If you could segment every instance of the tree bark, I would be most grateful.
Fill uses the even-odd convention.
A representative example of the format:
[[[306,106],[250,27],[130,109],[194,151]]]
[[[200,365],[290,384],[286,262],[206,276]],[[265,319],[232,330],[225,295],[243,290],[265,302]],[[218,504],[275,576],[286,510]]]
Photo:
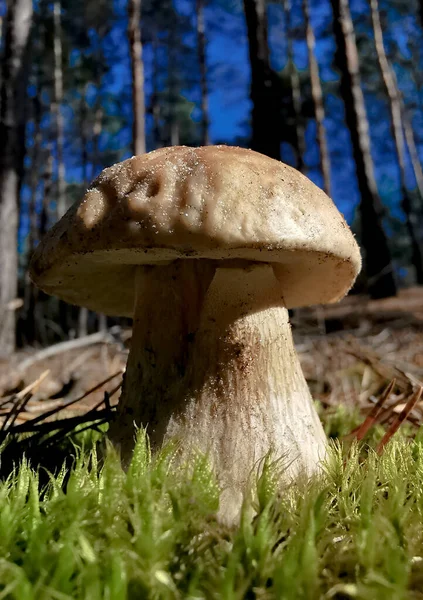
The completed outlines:
[[[287,54],[291,87],[292,100],[295,122],[295,140],[296,168],[303,173],[305,169],[304,159],[305,149],[305,136],[304,127],[302,121],[302,107],[300,81],[297,68],[295,67],[292,39],[290,32],[290,17],[292,9],[290,0],[283,0],[283,7],[285,16],[286,26]]]
[[[415,140],[412,125],[405,112],[405,108],[401,98],[401,106],[403,118],[403,124],[407,146],[409,151],[417,186],[420,195],[423,200],[423,172]]]
[[[102,90],[101,79],[98,67],[98,65],[101,61],[101,57],[97,57],[98,62],[94,72],[94,80],[93,82],[97,89],[97,93],[94,111],[94,119],[92,127],[92,136],[91,141],[92,145],[91,168],[91,172],[90,179],[93,180],[95,178],[101,167],[100,152],[99,143],[103,128],[103,120],[104,112],[102,104]],[[98,331],[107,332],[107,316],[103,314],[97,314],[98,324]],[[88,180],[88,176],[84,177]]]
[[[15,314],[11,304],[17,295],[18,279],[18,260],[17,239],[20,181],[24,158],[22,150],[25,121],[25,104],[27,77],[28,47],[32,22],[33,8],[32,0],[8,0],[7,5],[7,13],[5,19],[5,34],[1,82],[0,135],[0,354],[6,356],[11,354],[15,347]]]
[[[80,104],[79,127],[80,131],[81,147],[82,180],[84,189],[86,189],[88,185],[88,150],[87,127],[87,122],[88,108],[86,100],[87,86],[86,84],[82,91],[82,95]],[[89,313],[88,309],[84,307],[80,307],[78,311],[77,334],[79,338],[85,338],[88,334],[88,327]]]
[[[418,3],[418,14],[420,22],[420,26],[423,27],[423,0],[419,0]]]
[[[57,174],[57,219],[61,218],[66,211],[65,175],[64,154],[64,124],[63,115],[61,109],[63,102],[63,62],[62,39],[61,12],[61,0],[56,0],[53,5],[54,27],[54,101],[52,105],[52,111],[55,117],[56,128]]]
[[[196,0],[197,32],[198,57],[200,72],[201,106],[201,145],[207,145],[210,143],[209,136],[209,122],[208,99],[207,71],[206,58],[206,38],[205,29],[204,6],[204,0]]]
[[[305,17],[306,29],[306,38],[311,84],[311,88],[314,106],[317,129],[317,138],[320,155],[320,167],[322,172],[325,192],[330,196],[331,194],[330,171],[330,161],[328,149],[324,122],[325,114],[322,88],[320,79],[318,63],[315,54],[315,38],[313,28],[311,24],[309,5],[308,0],[303,0],[303,8]]]
[[[252,102],[252,131],[251,148],[275,159],[280,160],[280,114],[279,97],[277,91],[276,76],[270,68],[267,32],[266,0],[244,0],[244,8],[247,27],[251,75],[250,97]]]
[[[142,48],[140,24],[141,22],[141,0],[129,0],[128,7],[128,37],[129,41],[132,83],[133,128],[133,151],[134,155],[144,154],[146,150],[145,129],[145,108],[144,85],[144,70],[142,54]]]
[[[387,238],[383,228],[382,220],[384,210],[378,194],[370,148],[369,128],[362,89],[360,84],[359,61],[352,19],[349,8],[348,0],[331,0],[333,12],[333,28],[337,47],[335,59],[340,75],[340,92],[344,102],[346,123],[350,133],[361,200],[360,205],[361,239],[365,255],[364,261],[368,292],[374,299],[396,295],[396,287],[391,256]]]
[[[375,44],[378,61],[387,95],[388,95],[390,106],[392,131],[396,149],[400,173],[400,180],[402,200],[402,208],[405,215],[407,228],[410,239],[412,252],[412,261],[415,268],[417,282],[423,284],[423,249],[415,230],[414,219],[409,192],[406,185],[405,164],[405,154],[403,130],[403,123],[401,105],[401,96],[390,64],[386,55],[383,39],[383,33],[378,4],[378,0],[370,0],[370,4]]]
[[[28,210],[29,214],[29,228],[26,249],[26,265],[28,265],[33,252],[38,235],[38,223],[37,204],[39,181],[39,177],[42,161],[42,141],[41,120],[42,114],[40,98],[40,90],[37,85],[36,93],[32,101],[34,130],[33,139],[33,145],[31,155],[31,170],[29,180],[30,191],[31,193]],[[36,337],[35,306],[38,295],[38,290],[30,279],[28,271],[26,271],[24,278],[24,327],[22,331],[22,336],[27,344],[33,344]]]
[[[151,110],[153,121],[153,130],[154,146],[156,149],[162,147],[162,139],[160,122],[161,120],[161,107],[159,97],[159,75],[158,52],[158,48],[159,46],[157,32],[154,30],[152,40],[152,50],[153,54],[152,69],[152,86],[153,88],[151,98]]]
[[[179,89],[178,66],[176,52],[177,52],[178,38],[177,30],[173,21],[171,20],[168,31],[167,56],[167,96],[168,110],[166,127],[168,144],[172,146],[177,146],[180,142],[178,117],[176,109],[179,101]]]
[[[416,277],[416,281],[419,285],[423,285],[423,251],[422,240],[418,233],[419,223],[419,218],[415,213],[411,204],[411,199],[409,194],[405,194],[402,207],[406,217],[406,224],[410,236],[412,247],[412,262],[415,268]],[[410,155],[419,194],[421,206],[423,206],[423,175],[420,160],[415,143],[413,131],[411,125],[405,115],[403,121],[406,142]]]
[[[53,196],[53,172],[54,168],[53,153],[53,142],[49,141],[47,148],[47,159],[45,162],[43,174],[43,185],[44,189],[42,206],[39,223],[39,238],[41,239],[46,233],[51,221],[50,214],[51,210],[50,207]]]

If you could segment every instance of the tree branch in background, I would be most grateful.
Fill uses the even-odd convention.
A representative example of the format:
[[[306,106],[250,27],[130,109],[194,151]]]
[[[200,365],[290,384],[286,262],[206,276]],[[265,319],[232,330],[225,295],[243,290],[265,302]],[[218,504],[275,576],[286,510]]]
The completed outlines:
[[[158,53],[159,45],[157,32],[153,30],[152,39],[152,50],[153,56],[152,63],[152,85],[151,106],[151,110],[153,121],[153,132],[154,146],[156,149],[162,147],[161,130],[160,124],[161,118],[161,108],[159,98],[159,74]]]
[[[266,4],[265,0],[244,0],[244,7],[247,27],[251,74],[251,83],[250,96],[252,103],[252,127],[251,148],[268,156],[280,160],[280,112],[279,97],[277,90],[276,76],[272,71],[270,66],[267,30],[267,23]]]
[[[40,97],[40,90],[38,86],[39,80],[39,74],[37,71],[36,78],[36,92],[31,102],[32,108],[32,116],[34,125],[33,144],[31,152],[31,170],[29,178],[30,198],[28,209],[29,213],[29,230],[27,240],[27,254],[26,265],[28,265],[38,238],[38,208],[37,203],[39,187],[41,164],[42,166],[42,136],[41,121],[42,111]],[[28,272],[26,270],[24,282],[24,314],[25,326],[21,327],[24,340],[26,344],[32,344],[36,338],[35,308],[38,295],[38,290],[30,280]]]
[[[324,122],[325,115],[323,95],[319,72],[319,68],[315,53],[315,38],[313,28],[311,24],[309,5],[308,0],[303,0],[303,9],[305,17],[306,29],[306,37],[311,84],[311,88],[314,105],[317,128],[317,138],[320,155],[320,166],[323,177],[324,189],[327,194],[331,197],[330,166],[330,161]]]
[[[0,355],[9,356],[15,349],[15,311],[10,309],[11,303],[16,299],[18,288],[18,257],[17,240],[19,201],[21,174],[23,170],[22,134],[25,128],[25,104],[28,75],[27,63],[29,59],[28,48],[33,15],[33,7],[32,0],[8,0],[5,21],[5,36],[3,47],[0,99],[1,104],[0,111]]]
[[[294,113],[295,125],[295,142],[296,168],[303,173],[305,169],[304,158],[306,146],[305,145],[305,136],[302,111],[302,103],[300,81],[298,70],[295,64],[292,39],[292,35],[290,34],[291,24],[290,26],[292,8],[290,0],[283,0],[283,7],[286,25],[285,32],[287,43],[287,54],[289,74],[291,86],[292,101],[292,105]]]
[[[340,74],[340,90],[345,109],[345,120],[350,133],[361,200],[360,205],[361,240],[365,255],[364,265],[368,292],[374,299],[396,295],[396,288],[391,255],[382,221],[384,210],[378,194],[370,145],[369,127],[363,94],[360,81],[359,60],[354,31],[348,0],[331,0],[333,12],[333,27],[336,44],[335,62]]]
[[[415,219],[412,208],[410,195],[406,185],[405,160],[405,152],[403,132],[404,123],[402,118],[401,97],[393,72],[386,55],[383,39],[383,34],[379,11],[378,0],[370,0],[370,4],[375,44],[378,61],[387,95],[388,94],[391,116],[392,131],[396,149],[400,173],[400,180],[402,200],[402,208],[405,215],[407,229],[411,243],[412,253],[412,260],[416,273],[416,279],[419,284],[423,284],[423,248],[418,238],[414,223]]]
[[[61,218],[66,211],[65,173],[64,154],[64,122],[62,113],[63,95],[63,63],[62,40],[61,13],[61,0],[55,0],[53,7],[54,27],[54,101],[51,107],[52,112],[55,118],[56,133],[57,171],[57,219]]]
[[[201,145],[207,145],[210,143],[209,136],[209,125],[208,102],[207,70],[206,57],[206,38],[205,29],[204,6],[204,0],[196,0],[197,34],[197,38],[198,56],[200,72],[201,104]]]
[[[144,86],[144,71],[142,53],[141,32],[140,28],[141,20],[141,0],[129,0],[128,5],[128,35],[130,51],[130,56],[132,80],[133,131],[133,151],[134,155],[144,154],[146,150],[145,131],[145,109]]]

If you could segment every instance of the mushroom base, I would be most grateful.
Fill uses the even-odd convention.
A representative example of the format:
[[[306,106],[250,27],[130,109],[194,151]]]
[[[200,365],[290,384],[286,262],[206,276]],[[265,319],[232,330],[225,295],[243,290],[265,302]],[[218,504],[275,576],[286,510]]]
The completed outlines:
[[[270,265],[256,264],[243,268],[216,268],[206,261],[181,261],[164,267],[139,268],[132,346],[116,421],[111,428],[111,437],[120,447],[124,461],[128,460],[133,446],[134,424],[146,426],[153,449],[171,438],[181,438],[181,449],[187,452],[197,449],[208,454],[219,479],[222,490],[219,513],[222,520],[228,523],[236,522],[247,483],[259,467],[260,460],[271,450],[274,457],[282,459],[284,483],[317,471],[326,451],[326,439],[294,348],[288,316],[280,286]]]

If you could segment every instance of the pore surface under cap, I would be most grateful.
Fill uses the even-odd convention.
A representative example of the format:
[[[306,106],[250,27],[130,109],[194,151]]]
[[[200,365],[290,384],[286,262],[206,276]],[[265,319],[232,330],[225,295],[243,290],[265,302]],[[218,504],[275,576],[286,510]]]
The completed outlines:
[[[156,265],[177,259],[240,259],[273,263],[287,307],[336,301],[348,291],[360,269],[361,261],[358,246],[344,219],[328,196],[298,171],[282,163],[250,150],[224,146],[209,146],[200,148],[178,147],[166,148],[129,159],[104,170],[86,193],[47,234],[36,250],[31,266],[31,278],[43,290],[67,301],[112,315],[132,315],[134,271],[137,265]]]

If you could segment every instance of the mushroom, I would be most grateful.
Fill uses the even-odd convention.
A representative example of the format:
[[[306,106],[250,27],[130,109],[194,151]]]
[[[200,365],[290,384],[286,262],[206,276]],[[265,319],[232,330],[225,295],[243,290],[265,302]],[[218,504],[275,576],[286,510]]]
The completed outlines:
[[[222,486],[220,517],[232,523],[239,512],[247,481],[269,449],[285,460],[284,482],[318,471],[326,450],[326,439],[294,348],[287,308],[334,302],[346,295],[361,268],[360,252],[351,231],[329,197],[304,176],[289,166],[250,150],[224,146],[162,148],[124,161],[104,170],[85,194],[50,231],[36,249],[31,265],[31,278],[40,288],[69,302],[111,315],[133,317],[133,336],[121,398],[110,434],[127,462],[134,444],[134,424],[146,426],[153,449],[172,438],[181,439],[181,452],[198,449],[208,454]]]

